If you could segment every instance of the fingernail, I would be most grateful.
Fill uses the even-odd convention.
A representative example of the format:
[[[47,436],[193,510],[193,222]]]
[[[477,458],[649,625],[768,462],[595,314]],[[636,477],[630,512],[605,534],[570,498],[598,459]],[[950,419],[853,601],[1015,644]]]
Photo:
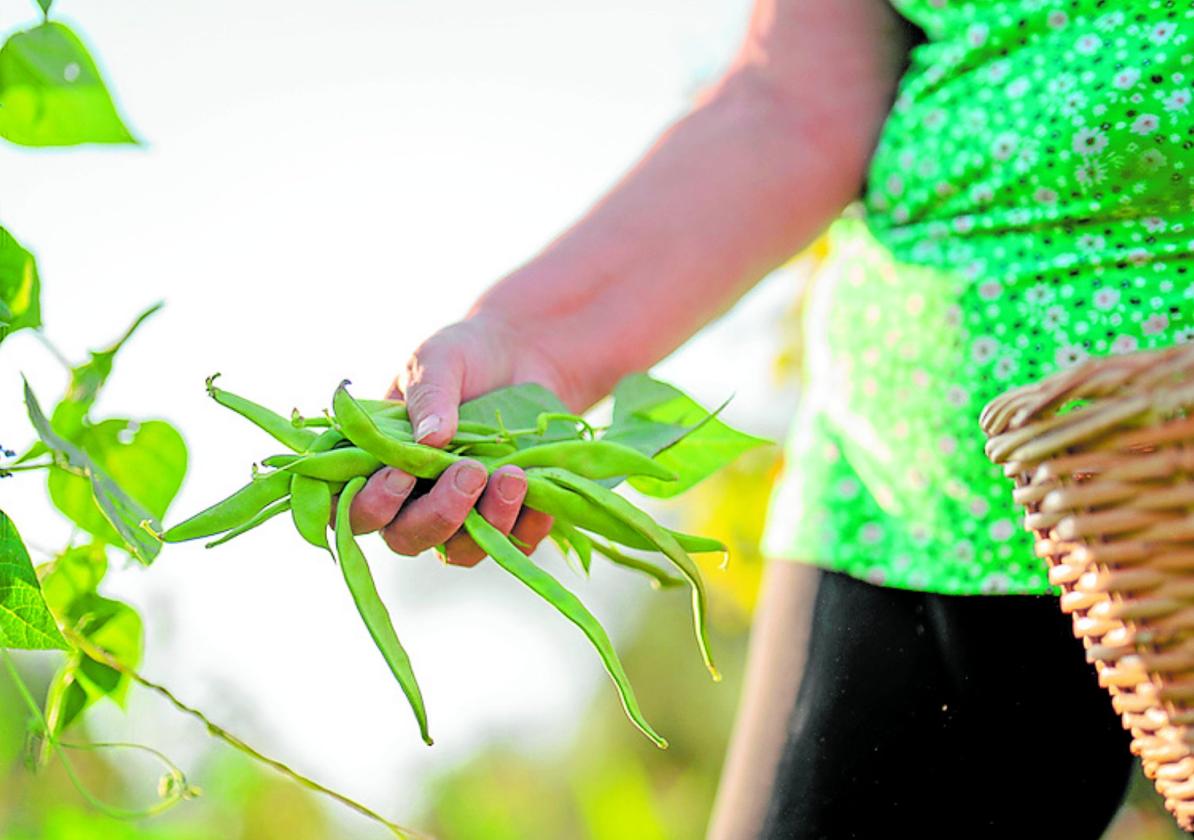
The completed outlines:
[[[415,438],[416,442],[423,440],[426,437],[438,431],[441,427],[441,418],[437,415],[432,414],[425,417],[419,422],[415,430]]]
[[[466,464],[457,470],[454,480],[456,488],[466,494],[473,494],[480,490],[487,478],[486,471],[478,464]]]
[[[414,476],[399,470],[392,469],[388,471],[383,480],[386,490],[393,495],[404,495],[409,492],[415,481]]]
[[[497,491],[499,496],[504,500],[508,502],[512,502],[520,498],[525,486],[525,480],[521,473],[513,472],[505,472],[499,476],[497,484]]]

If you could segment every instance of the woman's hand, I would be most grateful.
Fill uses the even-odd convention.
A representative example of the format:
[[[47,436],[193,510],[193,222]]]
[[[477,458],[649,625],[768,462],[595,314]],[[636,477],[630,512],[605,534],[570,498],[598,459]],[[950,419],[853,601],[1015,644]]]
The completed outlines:
[[[548,535],[552,522],[550,516],[521,507],[526,491],[526,476],[519,467],[502,467],[487,479],[487,471],[478,461],[464,460],[447,469],[427,492],[412,498],[416,478],[388,466],[375,473],[354,500],[349,514],[354,533],[379,531],[387,545],[397,554],[414,555],[441,545],[447,564],[473,567],[485,555],[461,529],[466,516],[473,507],[500,532],[513,535],[527,554]],[[496,320],[477,317],[451,325],[432,336],[417,349],[387,396],[405,400],[418,442],[443,448],[456,433],[459,403],[506,385],[522,382],[537,382],[559,393],[561,388],[558,375],[550,364],[512,328]]]

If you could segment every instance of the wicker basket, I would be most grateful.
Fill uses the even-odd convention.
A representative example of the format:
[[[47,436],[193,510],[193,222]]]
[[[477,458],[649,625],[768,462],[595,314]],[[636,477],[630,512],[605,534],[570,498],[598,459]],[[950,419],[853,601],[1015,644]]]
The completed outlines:
[[[1072,615],[1074,629],[1132,737],[1132,748],[1181,827],[1194,830],[1194,345],[1171,349],[1098,359],[996,398],[984,411],[980,421],[989,438],[985,452],[1015,480],[1014,499],[1028,510],[1024,525],[1036,535],[1036,552],[1048,561],[1050,581],[1062,589],[1061,609]]]

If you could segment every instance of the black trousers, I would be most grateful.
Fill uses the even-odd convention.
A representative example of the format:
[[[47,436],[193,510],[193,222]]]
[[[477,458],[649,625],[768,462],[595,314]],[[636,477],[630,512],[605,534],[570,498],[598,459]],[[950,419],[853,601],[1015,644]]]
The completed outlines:
[[[763,835],[767,840],[846,840],[850,838],[972,838],[1098,840],[1124,798],[1132,764],[1125,733],[1054,596],[948,596],[876,587],[840,573],[820,572],[805,670],[791,717]]]

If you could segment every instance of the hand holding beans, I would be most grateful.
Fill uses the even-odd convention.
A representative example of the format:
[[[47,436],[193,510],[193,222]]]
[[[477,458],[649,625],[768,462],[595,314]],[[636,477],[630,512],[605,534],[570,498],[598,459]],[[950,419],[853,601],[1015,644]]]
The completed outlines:
[[[615,404],[614,423],[600,434],[543,386],[528,384],[499,388],[449,411],[434,401],[452,388],[440,384],[422,410],[440,413],[413,415],[411,402],[355,399],[342,382],[334,393],[331,412],[310,419],[295,413],[290,422],[253,402],[217,388],[212,378],[207,385],[212,398],[254,423],[292,451],[264,458],[248,484],[222,501],[165,531],[161,539],[174,542],[215,536],[209,547],[227,542],[288,510],[299,536],[312,545],[334,554],[360,617],[410,704],[424,741],[431,743],[421,691],[355,535],[376,530],[392,551],[411,555],[436,546],[453,565],[472,566],[488,555],[510,575],[553,606],[589,638],[610,675],[630,720],[658,746],[667,746],[642,715],[628,679],[602,626],[573,593],[527,556],[549,534],[565,554],[575,553],[586,575],[595,555],[647,576],[655,588],[690,585],[697,642],[707,669],[717,679],[708,645],[704,583],[688,551],[725,551],[718,541],[669,531],[610,488],[629,477],[642,492],[675,495],[725,463],[744,447],[761,442],[730,429],[676,390],[643,376],[632,383],[623,396],[636,411],[623,411]],[[415,438],[430,415],[447,423],[435,431],[449,435],[433,447]],[[677,577],[624,549],[656,551],[681,575]],[[699,431],[713,449],[681,443]],[[650,416],[650,405],[667,405],[667,421]],[[677,452],[693,452],[693,463],[677,460]]]

